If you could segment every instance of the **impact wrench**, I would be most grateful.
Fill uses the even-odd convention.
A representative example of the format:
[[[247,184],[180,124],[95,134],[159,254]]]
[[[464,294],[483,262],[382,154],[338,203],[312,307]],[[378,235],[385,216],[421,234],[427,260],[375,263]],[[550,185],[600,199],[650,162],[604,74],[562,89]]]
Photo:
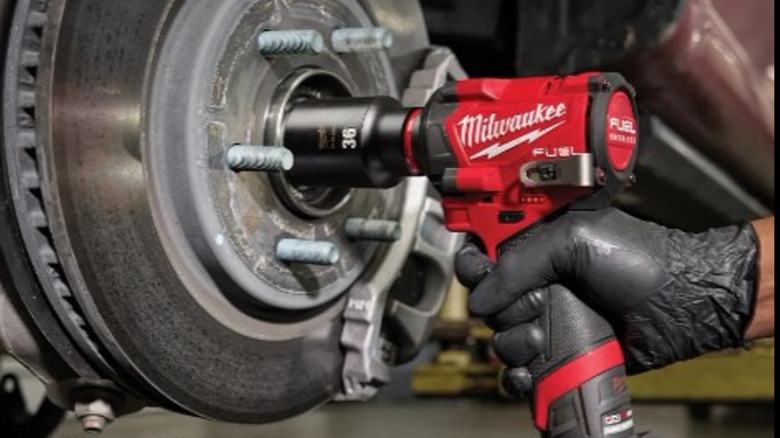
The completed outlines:
[[[634,91],[618,73],[587,73],[578,75],[505,79],[471,79],[449,84],[434,93],[424,108],[407,109],[390,96],[312,100],[292,104],[285,121],[283,143],[295,153],[295,166],[284,175],[293,184],[300,186],[387,188],[398,185],[405,176],[426,176],[442,194],[447,229],[476,236],[492,260],[562,209],[594,209],[606,207],[623,188],[632,182],[637,150],[638,128]],[[548,308],[541,319],[549,335],[546,352],[528,367],[534,379],[533,420],[545,438],[635,438],[630,396],[626,386],[623,354],[610,325],[562,286],[552,286]]]

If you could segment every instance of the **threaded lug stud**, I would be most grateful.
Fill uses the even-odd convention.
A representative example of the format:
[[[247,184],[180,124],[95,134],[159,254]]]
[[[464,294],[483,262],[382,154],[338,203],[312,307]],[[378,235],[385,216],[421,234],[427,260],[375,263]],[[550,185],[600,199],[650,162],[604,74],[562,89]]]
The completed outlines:
[[[345,233],[350,239],[357,240],[362,240],[388,242],[394,242],[400,239],[402,234],[402,229],[399,223],[395,221],[375,219],[351,218],[345,222]]]
[[[281,239],[277,245],[276,252],[277,258],[282,261],[289,263],[299,263],[321,265],[327,266],[336,264],[340,258],[340,252],[337,246],[329,242],[312,240],[290,239]]]
[[[260,33],[257,38],[258,50],[264,56],[305,55],[320,54],[324,48],[324,38],[318,31],[305,29],[307,30],[288,30],[266,31]]]
[[[292,169],[294,162],[294,156],[291,150],[284,147],[276,146],[244,145],[235,145],[229,148],[226,155],[227,163],[232,170],[237,171],[286,171]]]
[[[393,34],[387,29],[380,27],[374,27],[372,28],[345,28],[334,31],[332,35],[332,43],[334,51],[341,53],[347,53],[385,50],[391,48],[394,42]]]

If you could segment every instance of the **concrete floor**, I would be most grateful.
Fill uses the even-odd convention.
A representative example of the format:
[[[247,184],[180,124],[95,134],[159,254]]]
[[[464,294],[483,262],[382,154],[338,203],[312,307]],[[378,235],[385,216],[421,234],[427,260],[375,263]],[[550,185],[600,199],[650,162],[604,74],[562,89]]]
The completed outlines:
[[[539,438],[532,426],[528,405],[506,401],[483,401],[463,399],[419,399],[412,395],[408,384],[413,364],[395,369],[393,383],[380,391],[378,400],[362,404],[331,404],[290,420],[270,425],[250,426],[216,423],[154,409],[150,409],[122,418],[108,428],[104,436],[108,438],[253,438],[287,437],[292,438],[488,438]],[[635,404],[638,431],[652,430],[660,438],[774,438],[774,406],[750,407],[715,407],[711,421],[704,422],[692,421],[686,406],[678,404],[663,405]],[[31,404],[43,398],[43,386],[18,364],[5,357],[0,357],[0,371],[13,373],[20,377],[25,398]],[[53,436],[57,438],[84,438],[80,424],[70,415]]]
[[[495,438],[539,438],[531,425],[528,407],[506,402],[490,402],[466,400],[417,400],[404,402],[385,401],[362,404],[336,404],[327,406],[291,420],[270,425],[250,426],[223,424],[196,419],[157,410],[148,410],[122,419],[110,427],[104,436],[115,438],[244,438],[288,437],[293,438],[400,438],[431,437],[464,438],[486,437]],[[680,405],[637,405],[635,409],[639,430],[651,430],[661,438],[732,438],[774,438],[774,407],[730,409],[716,409],[712,420],[705,422],[695,422],[691,420],[685,407]],[[59,438],[81,438],[85,436],[74,419],[69,418],[53,436]]]

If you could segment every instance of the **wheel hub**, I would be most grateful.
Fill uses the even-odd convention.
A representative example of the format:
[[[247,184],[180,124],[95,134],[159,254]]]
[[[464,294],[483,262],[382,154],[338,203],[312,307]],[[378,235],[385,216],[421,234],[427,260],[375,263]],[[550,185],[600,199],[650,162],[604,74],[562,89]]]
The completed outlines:
[[[283,124],[286,112],[295,104],[304,100],[328,98],[350,97],[354,95],[345,82],[333,74],[323,70],[306,68],[295,72],[283,80],[272,100],[266,123],[266,132],[267,144],[282,145]],[[338,212],[351,201],[353,189],[297,186],[288,181],[283,173],[270,176],[276,194],[292,212],[302,217],[311,219],[327,217]]]
[[[386,191],[330,189],[294,187],[281,175],[231,171],[224,162],[225,151],[233,144],[277,144],[284,110],[296,100],[326,96],[365,95],[395,93],[389,62],[383,52],[343,56],[328,51],[316,56],[293,56],[266,58],[257,53],[256,35],[266,29],[305,28],[327,34],[332,28],[369,25],[368,18],[355,3],[330,1],[313,10],[307,2],[292,2],[289,8],[278,9],[278,2],[258,1],[244,13],[238,13],[220,23],[204,12],[202,22],[182,11],[179,15],[190,19],[172,23],[160,54],[151,106],[148,172],[157,182],[158,223],[171,230],[168,252],[188,255],[178,269],[210,270],[213,281],[190,285],[189,289],[199,296],[222,294],[241,312],[254,315],[272,308],[277,318],[279,309],[292,312],[317,309],[346,292],[377,252],[378,244],[352,241],[343,234],[343,226],[348,217],[378,217],[397,220],[400,206],[399,190]],[[279,261],[274,251],[281,238],[296,238],[331,242],[341,250],[341,259],[334,266],[293,265]],[[225,38],[224,29],[233,29]],[[285,316],[294,319],[300,315],[292,314]]]

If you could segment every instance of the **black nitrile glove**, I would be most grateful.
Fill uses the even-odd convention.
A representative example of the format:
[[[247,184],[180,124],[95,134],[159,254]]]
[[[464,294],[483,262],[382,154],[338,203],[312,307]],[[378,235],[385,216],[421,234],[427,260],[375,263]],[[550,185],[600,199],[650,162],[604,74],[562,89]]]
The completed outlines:
[[[525,366],[543,350],[546,335],[536,322],[548,296],[545,286],[558,283],[568,288],[611,323],[624,350],[628,373],[634,374],[698,356],[709,351],[744,346],[744,334],[752,314],[755,291],[757,252],[757,236],[750,225],[725,227],[697,234],[683,232],[633,218],[615,208],[596,211],[572,211],[564,214],[504,254],[495,266],[473,245],[465,247],[456,259],[456,271],[462,284],[474,289],[468,304],[472,313],[485,318],[488,325],[496,331],[493,342],[497,355],[509,366],[504,376],[504,387],[510,394],[521,395],[531,390],[531,379]]]

